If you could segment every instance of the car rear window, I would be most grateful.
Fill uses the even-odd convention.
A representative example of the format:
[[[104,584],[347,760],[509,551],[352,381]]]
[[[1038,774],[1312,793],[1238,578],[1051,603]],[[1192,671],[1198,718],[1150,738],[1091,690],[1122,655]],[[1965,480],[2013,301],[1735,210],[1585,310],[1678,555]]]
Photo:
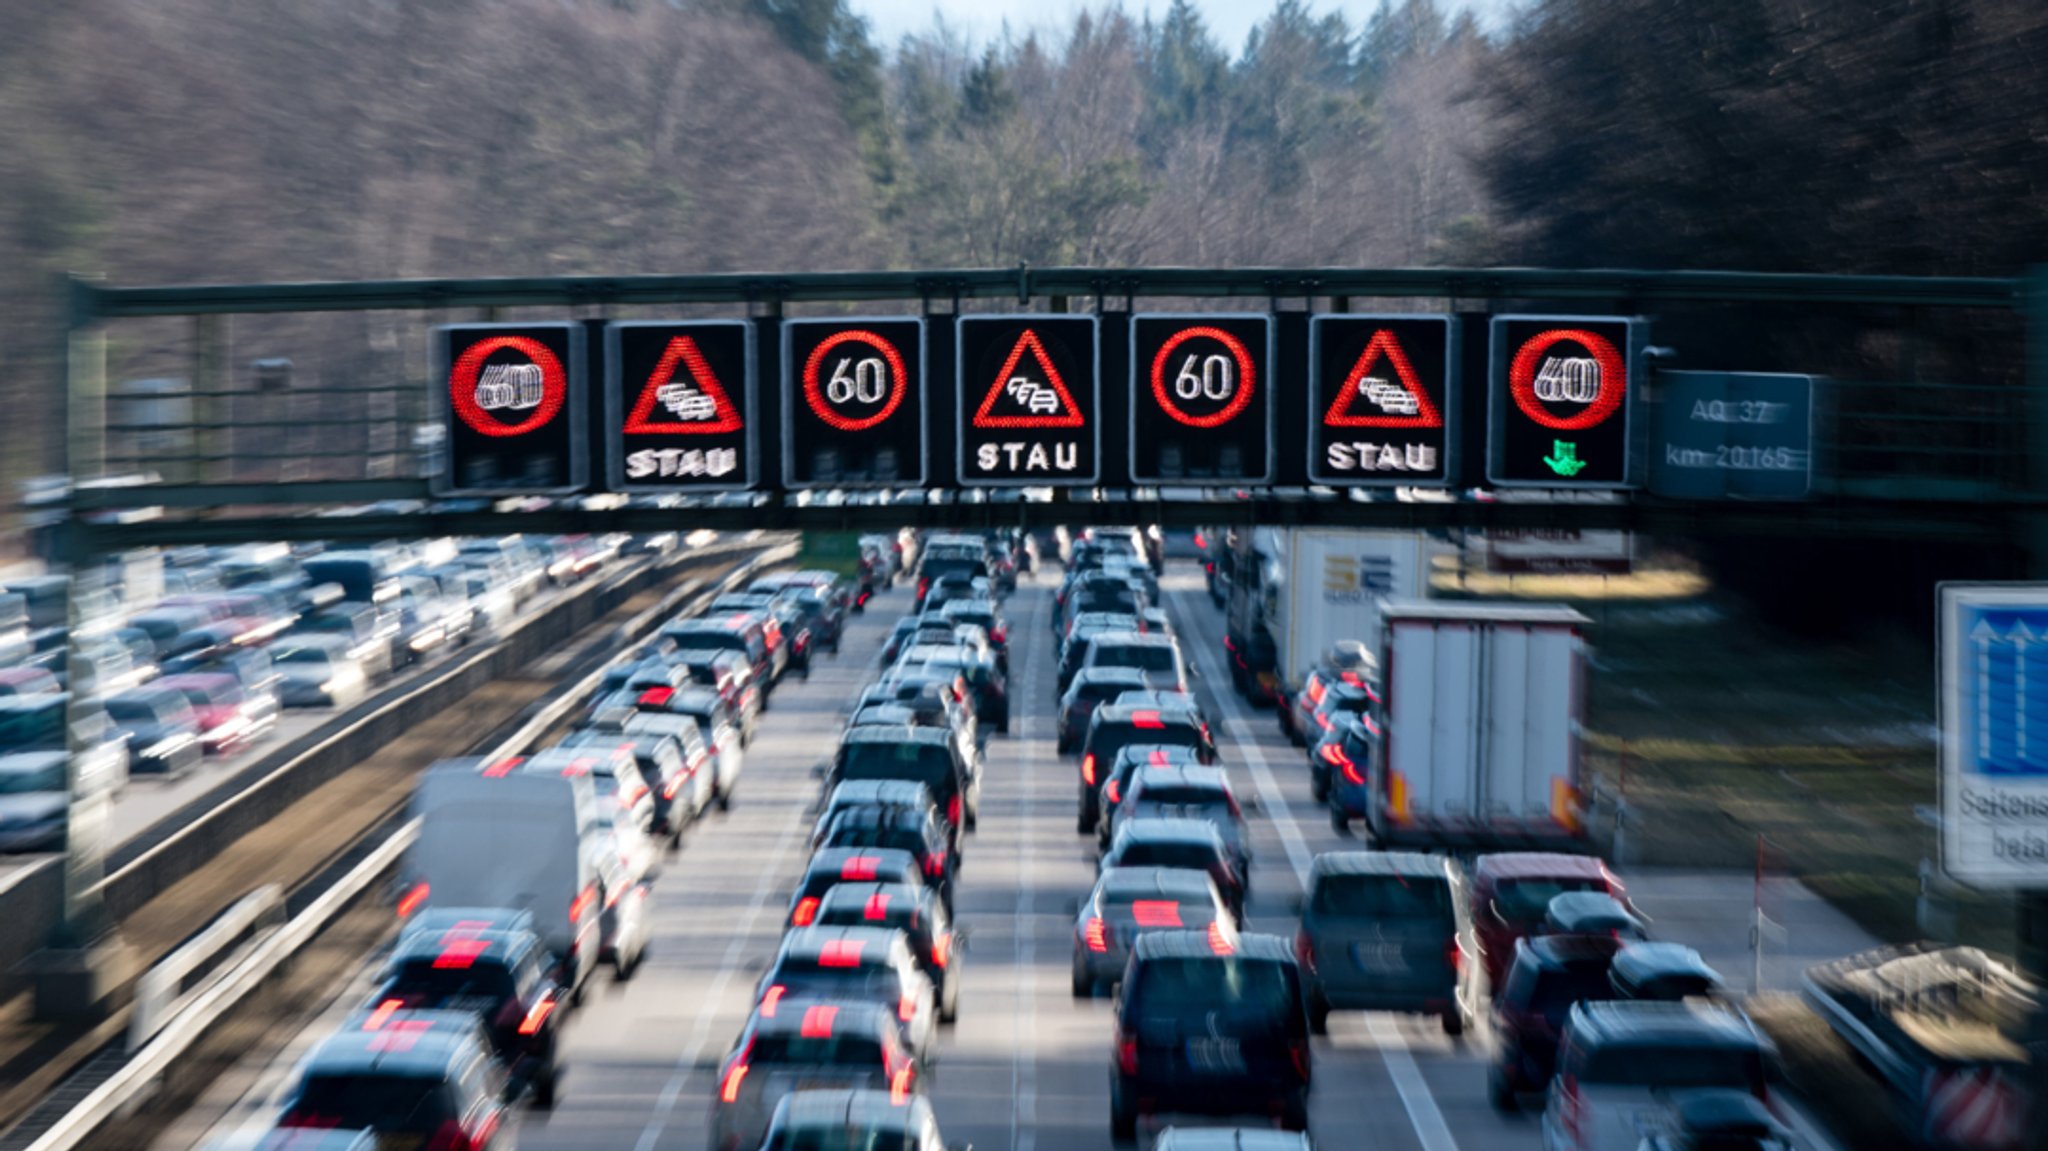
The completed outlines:
[[[1216,919],[1216,907],[1206,896],[1199,899],[1184,899],[1152,892],[1123,892],[1111,890],[1104,893],[1102,901],[1106,909],[1128,913],[1140,926],[1165,928],[1180,927],[1203,928]]]
[[[400,967],[391,989],[407,999],[407,1006],[415,1008],[432,1008],[463,1000],[488,1001],[495,1004],[515,996],[515,985],[512,973],[500,963],[474,962],[466,967],[438,965],[434,960],[420,959],[406,962]]]
[[[1192,724],[1170,721],[1141,727],[1128,721],[1101,722],[1090,735],[1087,750],[1103,760],[1112,759],[1122,748],[1134,744],[1154,744],[1198,749],[1202,746],[1198,729]]]
[[[1446,919],[1454,915],[1450,884],[1435,878],[1387,875],[1327,875],[1317,886],[1311,905],[1313,913],[1338,917]]]
[[[1091,657],[1097,666],[1105,665],[1132,667],[1147,671],[1168,672],[1177,670],[1174,651],[1171,647],[1157,644],[1113,644],[1097,643]]]
[[[903,850],[920,853],[927,847],[924,836],[916,829],[893,826],[866,825],[839,820],[828,832],[823,847],[867,847]]]
[[[1150,866],[1206,870],[1214,864],[1216,858],[1213,848],[1203,844],[1174,842],[1131,842],[1117,856],[1116,865],[1129,867]]]
[[[777,970],[771,985],[783,986],[788,999],[824,999],[887,1000],[893,1003],[900,991],[900,980],[894,968],[882,961],[870,962],[864,965],[839,968],[818,966],[815,962],[791,959]]]
[[[1608,886],[1603,880],[1592,878],[1572,878],[1540,877],[1526,879],[1502,881],[1496,889],[1494,901],[1503,917],[1516,925],[1534,925],[1544,918],[1551,898],[1568,892],[1608,892]]]
[[[846,745],[842,751],[838,775],[844,779],[913,779],[938,788],[951,783],[953,770],[950,754],[945,747],[926,744],[904,743],[863,743]]]
[[[1617,998],[1605,965],[1585,963],[1578,963],[1559,969],[1545,969],[1538,974],[1528,1004],[1554,1026],[1561,1026],[1573,1004],[1578,1002],[1605,1001]]]
[[[1587,1050],[1578,1076],[1583,1085],[1702,1088],[1714,1087],[1750,1091],[1764,1087],[1765,1070],[1760,1052],[1752,1048],[1724,1046],[1626,1043],[1605,1045]]]
[[[835,1034],[827,1037],[813,1037],[782,1035],[762,1035],[755,1038],[748,1054],[749,1064],[775,1064],[803,1066],[863,1067],[883,1071],[884,1059],[880,1042],[873,1036],[853,1034]]]
[[[326,1074],[309,1074],[281,1125],[349,1129],[373,1129],[380,1132],[431,1134],[445,1122],[456,1119],[445,1081],[437,1077],[372,1073]]]
[[[916,1151],[921,1144],[914,1135],[899,1129],[864,1128],[842,1124],[828,1127],[799,1129],[792,1131],[780,1130],[773,1132],[765,1146],[765,1151]]]
[[[1174,806],[1206,807],[1211,806],[1228,806],[1231,798],[1228,794],[1218,789],[1189,786],[1155,786],[1146,788],[1141,794],[1142,801],[1150,804]]]
[[[1127,1007],[1128,1016],[1141,1024],[1156,1020],[1202,1024],[1214,1013],[1241,1018],[1287,1017],[1299,1011],[1299,989],[1295,973],[1287,966],[1274,960],[1219,956],[1199,958],[1157,958],[1142,962]]]

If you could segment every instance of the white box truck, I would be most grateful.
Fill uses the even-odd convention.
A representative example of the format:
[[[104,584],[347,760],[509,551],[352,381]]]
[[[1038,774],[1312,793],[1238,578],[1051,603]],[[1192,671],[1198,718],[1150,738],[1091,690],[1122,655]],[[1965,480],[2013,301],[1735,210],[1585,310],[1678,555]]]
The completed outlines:
[[[1428,555],[1425,538],[1419,533],[1336,529],[1258,529],[1235,561],[1226,638],[1235,686],[1255,703],[1287,705],[1312,669],[1337,640],[1358,640],[1375,647],[1380,624],[1378,604],[1386,597],[1419,597],[1426,594]]]
[[[1581,739],[1587,695],[1586,617],[1566,606],[1397,600],[1384,603],[1379,641],[1386,712],[1382,744],[1362,787],[1337,802],[1364,818],[1375,842],[1385,846],[1578,849],[1585,843],[1581,787]]]

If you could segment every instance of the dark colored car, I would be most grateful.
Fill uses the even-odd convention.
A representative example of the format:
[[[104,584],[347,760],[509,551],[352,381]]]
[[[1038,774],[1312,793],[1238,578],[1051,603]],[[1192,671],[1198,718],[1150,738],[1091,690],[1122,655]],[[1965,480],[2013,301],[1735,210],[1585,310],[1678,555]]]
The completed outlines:
[[[1209,728],[1194,708],[1176,709],[1122,706],[1111,704],[1096,708],[1083,741],[1079,777],[1079,811],[1076,824],[1077,831],[1084,834],[1095,831],[1100,817],[1101,770],[1111,764],[1123,747],[1136,744],[1188,746],[1196,750],[1197,756],[1205,765],[1217,762],[1216,747]]]
[[[765,629],[756,617],[744,612],[712,619],[694,619],[671,622],[661,630],[661,635],[675,643],[680,650],[702,649],[737,651],[748,659],[752,673],[751,680],[761,693],[760,708],[765,710],[779,670],[769,648]]]
[[[1116,1002],[1115,1050],[1111,1083],[1111,1136],[1120,1141],[1134,1140],[1140,1116],[1174,1112],[1275,1117],[1285,1130],[1306,1131],[1312,1075],[1309,1028],[1299,968],[1284,939],[1253,934],[1226,941],[1207,931],[1162,931],[1139,937]]]
[[[468,1011],[478,1016],[513,1090],[532,1090],[535,1105],[546,1109],[554,1104],[559,1073],[558,1034],[567,992],[544,976],[551,961],[541,940],[531,931],[531,915],[490,909],[429,909],[408,923],[387,964],[382,984],[369,1001],[370,1017],[402,1010]]]
[[[1221,834],[1205,819],[1146,819],[1125,821],[1098,862],[1100,870],[1122,867],[1164,867],[1203,870],[1213,879],[1235,917],[1242,923],[1246,895],[1243,879]]]
[[[1135,774],[1142,770],[1197,766],[1201,764],[1197,749],[1185,746],[1133,744],[1120,749],[1111,768],[1104,772],[1098,771],[1102,778],[1100,804],[1101,818],[1098,822],[1098,847],[1105,850],[1109,842],[1112,819]]]
[[[1610,967],[1622,944],[1603,937],[1557,936],[1519,939],[1515,944],[1511,969],[1497,992],[1493,1019],[1498,1049],[1488,1077],[1489,1099],[1498,1110],[1516,1110],[1521,1095],[1544,1089],[1554,1071],[1560,1033],[1572,1006],[1582,1001],[1603,1001],[1618,998],[1610,977]]]
[[[1224,769],[1212,766],[1196,765],[1162,767],[1134,773],[1122,795],[1108,834],[1112,842],[1118,825],[1146,819],[1169,818],[1200,819],[1213,825],[1224,840],[1243,886],[1248,887],[1251,858],[1250,838],[1244,817]]]
[[[949,731],[921,728],[856,728],[846,732],[824,776],[827,788],[850,779],[903,779],[924,783],[948,825],[973,829],[978,805],[978,784],[968,763],[964,762],[958,742]]]
[[[1332,684],[1324,690],[1321,701],[1309,713],[1305,735],[1310,773],[1312,798],[1320,802],[1328,799],[1335,760],[1321,751],[1325,744],[1343,740],[1347,727],[1362,719],[1372,719],[1379,699],[1370,689],[1346,684]]]
[[[1476,964],[1462,868],[1448,857],[1409,852],[1339,852],[1318,855],[1312,863],[1297,941],[1297,952],[1306,974],[1312,1023],[1320,1034],[1332,1009],[1394,1011],[1438,1016],[1446,1034],[1463,1034],[1477,1006]]]
[[[936,989],[940,1022],[951,1023],[957,1018],[961,965],[950,914],[944,902],[929,888],[902,884],[868,883],[840,883],[825,891],[814,920],[815,926],[869,927],[899,930],[909,939],[914,957]]]
[[[960,857],[949,849],[949,828],[930,808],[919,809],[864,805],[841,810],[824,829],[818,847],[823,848],[877,848],[909,851],[917,860],[927,886],[935,889],[949,910],[952,906],[954,886]]]
[[[1500,993],[1509,962],[1513,959],[1515,941],[1538,930],[1554,896],[1567,892],[1592,891],[1623,898],[1626,894],[1622,883],[1599,858],[1550,852],[1510,852],[1481,855],[1473,865],[1471,906],[1486,974],[1496,997]]]
[[[1143,690],[1148,686],[1145,674],[1136,668],[1120,667],[1098,667],[1079,670],[1061,697],[1056,720],[1056,749],[1059,754],[1069,754],[1078,750],[1093,712],[1101,705],[1112,702],[1127,691]]]
[[[1073,998],[1090,998],[1122,978],[1136,940],[1145,933],[1162,930],[1200,930],[1211,933],[1212,940],[1233,943],[1238,935],[1233,917],[1214,881],[1204,872],[1187,868],[1129,867],[1104,870],[1081,908],[1074,927],[1072,987]]]
[[[814,852],[792,897],[786,927],[807,927],[813,924],[824,895],[835,885],[848,882],[902,884],[923,888],[923,870],[915,857],[907,851],[853,848],[828,848]]]
[[[506,1145],[498,1136],[505,1120],[505,1079],[479,1021],[467,1011],[394,1011],[380,1015],[375,1011],[351,1018],[314,1048],[300,1065],[276,1127],[283,1129],[353,1129],[374,1132],[378,1146],[442,1147],[473,1151]]]
[[[997,655],[999,667],[1007,677],[1009,670],[1008,628],[1000,609],[991,601],[964,600],[946,603],[940,610],[941,617],[950,622],[974,624],[982,628]]]
[[[1707,964],[1696,950],[1679,944],[1658,942],[1625,943],[1610,967],[1610,980],[1620,998],[1657,1001],[1679,1001],[1689,998],[1720,999],[1726,990],[1720,974]]]

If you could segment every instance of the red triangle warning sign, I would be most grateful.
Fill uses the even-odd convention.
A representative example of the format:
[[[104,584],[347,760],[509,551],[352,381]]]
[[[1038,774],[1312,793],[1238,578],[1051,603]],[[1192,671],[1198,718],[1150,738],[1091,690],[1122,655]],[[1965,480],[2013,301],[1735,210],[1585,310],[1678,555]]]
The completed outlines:
[[[1393,331],[1382,329],[1376,331],[1331,403],[1323,422],[1330,427],[1383,428],[1443,428],[1444,420],[1422,385]],[[1377,362],[1383,358],[1392,370],[1393,380],[1371,374]]]
[[[986,429],[1080,428],[1086,421],[1036,332],[1026,328],[1011,351],[972,419],[973,426]],[[1027,350],[1035,361],[1035,375],[1032,364],[1018,370]]]
[[[742,431],[743,420],[693,338],[685,335],[672,338],[625,422],[624,434],[720,434]],[[655,419],[657,407],[661,408],[665,418]],[[679,379],[678,366],[687,369]]]

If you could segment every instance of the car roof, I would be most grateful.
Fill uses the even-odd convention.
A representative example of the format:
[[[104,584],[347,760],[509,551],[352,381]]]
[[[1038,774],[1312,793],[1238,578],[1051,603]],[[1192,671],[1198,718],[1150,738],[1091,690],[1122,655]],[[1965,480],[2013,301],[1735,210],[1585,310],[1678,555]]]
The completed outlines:
[[[446,1073],[455,1062],[479,1052],[477,1015],[465,1011],[380,1010],[356,1014],[314,1048],[303,1066],[306,1075],[359,1073],[385,1071],[414,1075]]]
[[[1341,851],[1321,853],[1314,857],[1311,867],[1311,879],[1326,875],[1366,875],[1411,878],[1445,878],[1447,868],[1455,868],[1455,861],[1442,856],[1412,851]]]
[[[531,929],[531,919],[529,915],[523,923],[501,919],[499,924],[486,919],[464,920],[446,924],[412,922],[393,947],[392,963],[431,959],[436,965],[466,968],[477,963],[513,964],[536,946],[538,941]]]
[[[1167,764],[1141,774],[1132,786],[1147,789],[1163,786],[1174,786],[1197,790],[1213,791],[1220,795],[1233,793],[1225,770],[1218,766],[1194,764]]]
[[[1107,682],[1120,681],[1131,684],[1144,684],[1148,682],[1143,670],[1125,665],[1099,665],[1079,669],[1076,673],[1075,682]]]
[[[1196,748],[1183,744],[1162,744],[1133,743],[1125,745],[1118,750],[1116,763],[1121,764],[1129,763],[1134,765],[1141,759],[1162,767],[1168,767],[1199,763],[1199,753]]]
[[[1098,708],[1094,714],[1094,722],[1110,722],[1131,723],[1140,712],[1156,712],[1163,723],[1198,725],[1203,721],[1191,697],[1189,703],[1183,706],[1146,704],[1130,705],[1111,703]]]
[[[806,868],[809,873],[829,872],[842,875],[845,862],[860,857],[874,857],[878,874],[883,868],[922,875],[921,868],[912,853],[899,848],[826,847],[814,852]]]
[[[920,1130],[931,1117],[931,1106],[922,1094],[911,1094],[900,1104],[888,1090],[804,1090],[789,1093],[778,1104],[770,1127],[784,1132],[813,1128],[907,1131]]]
[[[882,745],[912,743],[945,747],[952,737],[950,733],[936,727],[900,727],[859,727],[848,729],[841,737],[841,744],[878,744]]]
[[[1133,948],[1133,957],[1139,961],[1162,958],[1218,958],[1208,932],[1197,930],[1159,930],[1140,934]],[[1246,933],[1237,938],[1232,955],[1236,958],[1277,961],[1293,966],[1297,964],[1291,940],[1272,934]]]
[[[901,932],[893,928],[884,928],[828,925],[794,928],[783,936],[778,958],[817,959],[836,945],[853,945],[867,960],[886,959],[901,937]]]
[[[1591,963],[1610,964],[1620,949],[1622,942],[1603,935],[1550,935],[1523,938],[1516,942],[1517,963],[1525,951],[1534,963],[1543,969],[1555,971],[1571,966]]]
[[[1594,856],[1551,852],[1504,852],[1480,855],[1474,866],[1474,876],[1498,879],[1520,879],[1545,877],[1608,878],[1609,874],[1603,861]]]
[[[893,1035],[896,1031],[895,1013],[880,1004],[862,1000],[831,999],[814,1001],[805,999],[806,1007],[823,1006],[836,1008],[834,1037],[863,1033],[870,1037]],[[751,1033],[782,1036],[801,1035],[805,1029],[807,1011],[787,1010],[764,1015],[756,1010],[748,1023]]]
[[[1207,872],[1191,869],[1148,866],[1118,866],[1106,868],[1098,879],[1097,889],[1105,893],[1114,891],[1120,894],[1135,892],[1177,896],[1183,898],[1207,898],[1214,889],[1213,881]]]
[[[1105,642],[1163,647],[1177,647],[1177,642],[1173,637],[1126,628],[1105,630],[1094,636],[1094,642],[1101,644]]]
[[[902,883],[875,881],[868,881],[835,884],[821,899],[819,914],[823,914],[826,908],[854,904],[866,907],[871,900],[880,897],[890,906],[903,906],[915,910],[922,910],[926,902],[935,897],[931,889]]]
[[[1722,982],[1719,973],[1706,963],[1697,950],[1680,944],[1665,942],[1637,942],[1625,944],[1613,960],[1612,971],[1617,979],[1634,983],[1669,976],[1695,976],[1717,983]]]
[[[1585,1044],[1666,1045],[1678,1043],[1696,1046],[1755,1048],[1768,1045],[1746,1018],[1727,1008],[1695,1001],[1665,1002],[1622,1000],[1618,1001],[1582,1001],[1574,1006],[1568,1022],[1576,1042]]]
[[[1212,843],[1220,842],[1220,834],[1213,823],[1206,819],[1143,817],[1121,821],[1117,833],[1117,841],[1166,842],[1200,840]]]
[[[844,780],[835,785],[827,800],[827,807],[849,804],[894,804],[899,801],[910,804],[930,802],[930,791],[923,782],[916,780],[890,779]]]
[[[1307,1151],[1312,1145],[1306,1133],[1263,1129],[1229,1128],[1177,1128],[1169,1127],[1159,1133],[1153,1144],[1154,1151]]]

